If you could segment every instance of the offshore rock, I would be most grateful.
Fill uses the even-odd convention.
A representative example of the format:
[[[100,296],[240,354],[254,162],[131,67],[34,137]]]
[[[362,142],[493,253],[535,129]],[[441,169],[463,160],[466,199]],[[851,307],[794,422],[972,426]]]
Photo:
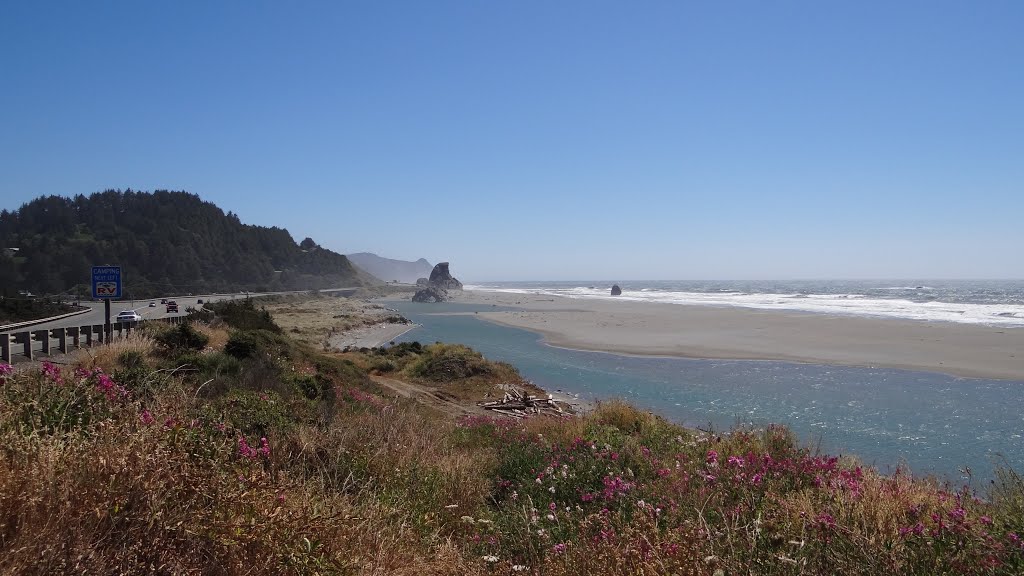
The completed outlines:
[[[452,276],[449,271],[449,262],[441,262],[434,266],[429,278],[429,286],[434,287],[441,288],[445,290],[462,290],[463,286],[462,283]]]
[[[620,295],[621,295],[622,292],[620,287],[616,284],[614,284],[611,289],[611,295],[615,296]]]
[[[428,286],[430,281],[426,278],[418,278],[415,284],[418,286]]]
[[[445,289],[433,286],[431,286],[426,288],[419,290],[413,295],[412,300],[414,302],[421,302],[425,303],[438,302],[445,302],[449,298]]]

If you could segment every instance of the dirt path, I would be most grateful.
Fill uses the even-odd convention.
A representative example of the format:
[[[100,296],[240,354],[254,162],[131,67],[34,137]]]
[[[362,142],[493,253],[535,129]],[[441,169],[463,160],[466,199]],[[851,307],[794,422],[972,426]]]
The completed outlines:
[[[373,381],[400,396],[406,398],[411,398],[426,405],[433,407],[446,414],[454,416],[473,415],[486,415],[493,416],[495,415],[477,406],[460,403],[455,397],[440,390],[426,386],[375,375],[370,377]]]

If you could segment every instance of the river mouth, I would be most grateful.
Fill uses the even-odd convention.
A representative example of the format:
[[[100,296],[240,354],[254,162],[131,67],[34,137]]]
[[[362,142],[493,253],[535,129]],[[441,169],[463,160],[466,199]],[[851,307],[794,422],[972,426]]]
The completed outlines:
[[[787,424],[803,441],[833,455],[851,455],[887,474],[903,465],[917,474],[930,474],[958,482],[967,468],[976,482],[992,478],[995,464],[1024,468],[1024,408],[1020,395],[1024,382],[968,378],[898,369],[838,366],[757,360],[727,360],[643,357],[549,347],[538,334],[481,320],[479,313],[497,310],[494,306],[459,303],[425,304],[391,301],[387,303],[420,326],[403,335],[398,341],[457,342],[472,346],[490,359],[513,363],[526,378],[551,391],[560,390],[587,400],[620,398],[685,425],[727,430],[735,425],[761,427],[771,423]]]

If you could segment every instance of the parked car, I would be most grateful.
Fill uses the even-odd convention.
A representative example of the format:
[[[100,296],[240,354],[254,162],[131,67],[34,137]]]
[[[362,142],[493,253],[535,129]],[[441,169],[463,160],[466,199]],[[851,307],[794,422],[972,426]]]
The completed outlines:
[[[144,318],[134,310],[124,310],[119,313],[116,318],[115,322],[135,322],[140,321]]]

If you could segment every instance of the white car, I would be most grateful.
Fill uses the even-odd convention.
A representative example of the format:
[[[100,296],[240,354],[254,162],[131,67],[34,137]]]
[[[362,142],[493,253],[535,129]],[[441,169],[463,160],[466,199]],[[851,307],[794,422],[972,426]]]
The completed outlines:
[[[124,310],[119,313],[116,318],[115,322],[135,322],[140,321],[144,318],[134,310]]]

